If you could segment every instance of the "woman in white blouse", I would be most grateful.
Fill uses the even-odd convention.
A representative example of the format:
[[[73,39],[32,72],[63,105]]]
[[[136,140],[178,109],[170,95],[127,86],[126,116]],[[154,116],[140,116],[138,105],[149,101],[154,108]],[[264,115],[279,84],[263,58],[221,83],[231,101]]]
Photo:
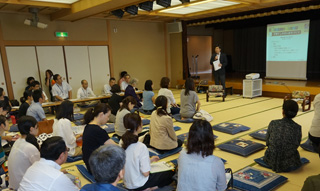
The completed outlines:
[[[172,114],[173,115],[178,114],[180,113],[180,109],[178,105],[177,105],[173,95],[172,91],[168,89],[170,85],[170,79],[167,77],[163,77],[161,80],[160,85],[161,87],[158,93],[158,96],[162,95],[166,97],[168,99],[168,103],[169,107],[167,107],[167,112]]]
[[[18,126],[21,136],[20,138],[16,140],[11,150],[8,160],[8,169],[10,178],[9,181],[9,188],[16,190],[19,188],[19,185],[25,173],[30,166],[35,162],[40,160],[39,146],[35,137],[38,133],[38,129],[37,122],[35,118],[31,116],[22,116],[18,122]]]
[[[82,134],[75,135],[72,129],[71,121],[73,116],[73,106],[74,106],[73,102],[72,102],[68,100],[64,100],[59,107],[59,110],[56,115],[56,119],[54,120],[53,129],[53,136],[58,136],[62,137],[66,144],[66,145],[70,150],[68,151],[68,155],[72,157],[82,155],[82,151],[81,147],[77,146],[76,140],[82,136]]]

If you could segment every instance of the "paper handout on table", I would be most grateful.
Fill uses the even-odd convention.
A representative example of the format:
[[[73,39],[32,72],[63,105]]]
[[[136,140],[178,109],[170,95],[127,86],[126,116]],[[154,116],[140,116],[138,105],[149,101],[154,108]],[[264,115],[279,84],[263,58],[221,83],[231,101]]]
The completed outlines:
[[[222,68],[221,67],[220,65],[219,67],[220,62],[221,61],[217,60],[213,62],[214,70],[216,71]]]
[[[172,170],[174,169],[174,166],[166,162],[154,162],[156,163],[151,163],[151,171],[149,172],[153,173],[162,172]]]

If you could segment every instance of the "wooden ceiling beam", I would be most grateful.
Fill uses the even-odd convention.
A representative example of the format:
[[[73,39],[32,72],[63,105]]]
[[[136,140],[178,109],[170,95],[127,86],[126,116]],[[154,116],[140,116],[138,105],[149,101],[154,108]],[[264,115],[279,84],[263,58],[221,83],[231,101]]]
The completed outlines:
[[[0,3],[13,4],[18,5],[35,6],[44,7],[48,7],[65,8],[71,8],[71,5],[69,4],[58,3],[46,2],[37,1],[23,0],[0,0]]]

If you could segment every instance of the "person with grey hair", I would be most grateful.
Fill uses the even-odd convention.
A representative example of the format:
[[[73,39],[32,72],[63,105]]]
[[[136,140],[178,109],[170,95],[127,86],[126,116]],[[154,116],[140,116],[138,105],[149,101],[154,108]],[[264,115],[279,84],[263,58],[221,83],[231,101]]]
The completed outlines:
[[[82,187],[81,191],[118,191],[120,190],[116,187],[118,182],[124,177],[124,167],[126,160],[126,155],[124,149],[116,145],[103,145],[94,151],[91,155],[89,160],[89,164],[91,168],[92,173],[94,177],[97,182],[93,184],[88,184]]]
[[[142,106],[141,102],[140,104],[141,100],[138,96],[135,91],[135,89],[138,83],[138,79],[134,78],[132,78],[129,83],[129,84],[125,90],[125,97],[130,96],[134,97],[135,98],[137,102],[136,107],[139,108]]]

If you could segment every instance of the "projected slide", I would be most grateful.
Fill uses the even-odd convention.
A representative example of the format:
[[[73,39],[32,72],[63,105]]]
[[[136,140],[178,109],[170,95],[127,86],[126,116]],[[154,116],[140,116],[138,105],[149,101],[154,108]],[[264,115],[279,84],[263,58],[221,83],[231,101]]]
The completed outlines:
[[[306,65],[308,50],[309,28],[310,20],[304,20],[301,21],[273,24],[267,26],[267,77],[275,78],[302,79],[306,79]]]

